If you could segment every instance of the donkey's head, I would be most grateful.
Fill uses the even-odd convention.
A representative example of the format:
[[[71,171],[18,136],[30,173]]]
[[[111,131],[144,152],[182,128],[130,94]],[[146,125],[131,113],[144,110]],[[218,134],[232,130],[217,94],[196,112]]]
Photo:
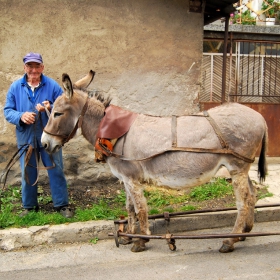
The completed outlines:
[[[47,152],[52,153],[57,151],[67,142],[76,135],[77,131],[81,126],[83,118],[87,109],[88,103],[88,95],[84,91],[89,85],[94,78],[95,72],[91,70],[86,76],[78,81],[73,85],[68,74],[62,74],[62,81],[63,87],[65,91],[63,95],[57,98],[54,103],[52,111],[48,122],[46,126],[42,135],[41,141],[43,145]]]

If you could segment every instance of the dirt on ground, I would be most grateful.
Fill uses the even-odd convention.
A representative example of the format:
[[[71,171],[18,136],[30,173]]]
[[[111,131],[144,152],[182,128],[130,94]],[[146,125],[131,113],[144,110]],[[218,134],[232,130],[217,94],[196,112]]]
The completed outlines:
[[[123,189],[124,192],[124,185],[116,179],[112,179],[108,181],[100,181],[95,183],[91,186],[68,186],[70,206],[73,209],[78,209],[76,208],[84,209],[92,207],[93,204],[98,204],[101,199],[107,199],[109,204],[116,198],[116,196],[120,194]],[[235,199],[234,195],[227,195],[221,198],[211,199],[203,201],[186,201],[181,203],[177,205],[171,205],[179,209],[179,208],[183,206],[187,206],[189,204],[196,207],[196,209],[215,209],[222,208],[235,207]],[[53,205],[51,200],[46,203],[40,204],[40,208],[44,211],[50,212],[53,211]],[[255,183],[256,188],[258,193],[257,200],[259,199],[259,196],[267,192],[267,190],[261,186]],[[41,189],[41,195],[48,196],[50,197],[50,191],[49,186],[43,186]],[[179,196],[183,192],[185,194],[191,191],[191,189],[177,191]]]

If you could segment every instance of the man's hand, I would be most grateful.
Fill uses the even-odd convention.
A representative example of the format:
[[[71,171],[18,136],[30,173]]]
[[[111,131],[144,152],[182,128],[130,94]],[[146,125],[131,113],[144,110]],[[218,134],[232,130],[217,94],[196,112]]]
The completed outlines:
[[[46,110],[44,109],[47,108],[49,112],[51,110],[51,106],[50,102],[46,100],[47,101],[43,101],[42,104],[43,104],[42,106],[39,102],[36,106],[36,110],[37,108],[38,112],[42,112]]]
[[[35,122],[36,114],[37,113],[31,112],[25,112],[21,117],[21,121],[24,123],[29,125],[34,123]]]

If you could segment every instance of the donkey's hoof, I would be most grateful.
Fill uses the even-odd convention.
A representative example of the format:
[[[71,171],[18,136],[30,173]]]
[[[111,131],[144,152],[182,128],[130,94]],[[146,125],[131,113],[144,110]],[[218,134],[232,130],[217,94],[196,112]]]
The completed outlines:
[[[234,246],[232,245],[228,245],[230,244],[223,243],[222,247],[219,249],[219,252],[224,253],[228,253],[234,251]]]
[[[131,249],[132,252],[141,252],[145,251],[145,244],[143,242],[135,241],[133,247]]]
[[[119,239],[119,244],[123,245],[127,245],[132,243],[133,242],[131,238],[128,238],[122,237],[120,238]]]
[[[239,237],[239,241],[245,241],[246,239],[246,237]]]

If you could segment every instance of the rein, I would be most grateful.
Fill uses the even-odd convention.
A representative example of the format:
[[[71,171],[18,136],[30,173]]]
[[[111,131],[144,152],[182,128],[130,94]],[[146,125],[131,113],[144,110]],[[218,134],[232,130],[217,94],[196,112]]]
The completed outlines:
[[[54,168],[55,164],[54,164],[52,156],[50,154],[50,158],[53,164],[52,166],[44,167],[39,167],[39,161],[38,156],[36,153],[37,148],[36,139],[34,141],[34,148],[33,148],[31,144],[25,144],[20,147],[15,153],[10,160],[4,169],[0,176],[0,185],[3,184],[3,188],[5,187],[8,174],[11,169],[16,162],[25,152],[25,161],[24,166],[26,170],[27,165],[31,166],[37,169],[44,169],[48,170]],[[29,161],[31,157],[33,150],[34,149],[35,150],[35,154],[36,166],[29,164]],[[39,119],[41,120],[40,113],[39,111],[38,117],[35,119],[34,128],[35,129],[36,124]],[[38,172],[36,181],[32,184],[32,186],[36,184],[38,182],[39,174]],[[49,118],[50,112],[45,106],[45,110]],[[25,173],[25,180],[30,184],[29,180]],[[41,124],[42,126],[42,121]]]
[[[44,128],[43,131],[47,134],[51,135],[52,136],[56,136],[60,137],[64,139],[62,146],[71,140],[74,136],[79,128],[81,128],[84,116],[88,107],[88,102],[89,98],[87,98],[85,103],[80,114],[76,123],[73,129],[69,135],[64,135],[55,133],[48,131]]]
[[[0,176],[0,184],[3,184],[3,188],[4,188],[6,183],[7,177],[9,172],[12,167],[21,156],[28,150],[29,146],[29,144],[24,144],[24,145],[20,147],[12,157],[4,169],[1,175]]]

